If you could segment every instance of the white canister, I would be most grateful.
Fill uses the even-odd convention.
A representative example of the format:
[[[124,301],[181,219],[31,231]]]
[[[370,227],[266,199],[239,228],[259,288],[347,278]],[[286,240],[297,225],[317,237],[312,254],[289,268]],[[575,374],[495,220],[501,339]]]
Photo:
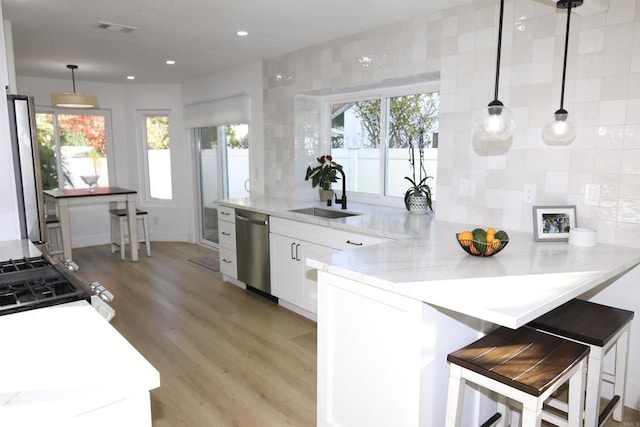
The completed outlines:
[[[569,236],[568,243],[573,246],[588,247],[592,247],[596,245],[596,232],[597,231],[583,228],[571,228],[569,232]]]

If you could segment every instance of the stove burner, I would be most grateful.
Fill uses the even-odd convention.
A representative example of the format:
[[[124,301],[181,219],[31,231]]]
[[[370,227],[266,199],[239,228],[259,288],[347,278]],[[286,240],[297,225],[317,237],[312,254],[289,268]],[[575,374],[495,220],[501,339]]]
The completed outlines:
[[[4,261],[0,261],[0,274],[22,271],[36,269],[51,266],[51,262],[41,255],[37,257],[23,258],[15,260],[11,259]]]
[[[8,314],[26,310],[60,304],[84,299],[90,302],[90,295],[81,285],[79,279],[69,272],[65,271],[61,266],[53,264],[45,258],[25,258],[25,259],[0,262],[0,315]]]
[[[27,304],[46,299],[50,299],[76,292],[76,288],[60,274],[47,278],[40,278],[32,280],[6,284],[0,289],[0,307],[22,304]]]

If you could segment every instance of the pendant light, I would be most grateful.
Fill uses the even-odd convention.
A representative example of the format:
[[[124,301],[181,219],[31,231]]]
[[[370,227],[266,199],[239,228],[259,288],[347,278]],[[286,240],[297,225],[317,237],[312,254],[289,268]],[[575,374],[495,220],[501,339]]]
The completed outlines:
[[[74,70],[78,69],[78,65],[69,65],[65,66],[71,70],[72,75],[73,93],[55,93],[51,95],[51,102],[54,107],[77,108],[97,108],[98,105],[96,96],[88,94],[78,93],[76,91]]]
[[[507,141],[512,137],[515,124],[514,115],[503,104],[498,98],[500,67],[504,6],[504,0],[500,0],[499,24],[495,82],[494,98],[483,111],[478,114],[474,121],[474,137],[478,140],[483,142],[498,141]]]
[[[576,138],[577,132],[575,125],[568,117],[568,113],[564,108],[564,101],[567,61],[571,11],[573,7],[577,7],[583,4],[583,0],[559,0],[556,5],[558,9],[567,9],[567,17],[563,66],[563,70],[561,87],[560,108],[554,113],[554,117],[546,123],[542,131],[542,138],[547,145],[556,145],[554,146],[569,145]]]

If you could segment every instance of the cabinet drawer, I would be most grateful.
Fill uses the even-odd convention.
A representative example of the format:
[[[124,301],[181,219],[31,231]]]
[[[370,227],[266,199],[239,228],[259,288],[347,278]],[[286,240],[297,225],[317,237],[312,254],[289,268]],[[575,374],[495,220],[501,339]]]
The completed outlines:
[[[237,263],[236,254],[235,250],[230,250],[226,248],[221,247],[219,248],[220,266],[220,272],[225,275],[229,276],[237,280]]]
[[[217,207],[218,213],[218,220],[221,221],[225,221],[233,223],[235,223],[235,209],[233,208],[223,206],[219,206]]]
[[[225,221],[219,221],[218,224],[219,230],[218,234],[219,246],[231,249],[234,251],[236,250],[236,235],[235,224]]]
[[[339,230],[329,227],[311,224],[275,217],[271,217],[270,226],[270,232],[279,234],[293,238],[341,250],[351,249],[383,242],[389,240],[385,238]]]

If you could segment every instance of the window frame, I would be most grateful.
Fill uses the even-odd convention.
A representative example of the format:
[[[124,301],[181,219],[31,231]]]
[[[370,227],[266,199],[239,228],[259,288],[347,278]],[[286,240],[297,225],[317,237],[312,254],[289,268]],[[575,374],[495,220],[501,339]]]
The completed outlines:
[[[107,160],[108,182],[109,186],[116,186],[115,175],[115,154],[111,122],[111,111],[107,109],[75,109],[47,107],[42,107],[36,106],[36,114],[53,114],[54,118],[53,123],[54,128],[56,163],[56,169],[58,177],[58,188],[61,188],[60,173],[62,170],[62,156],[59,135],[59,129],[57,115],[102,115],[104,118],[105,134],[105,143],[107,151]]]
[[[174,154],[170,152],[171,178],[171,199],[159,199],[151,196],[149,160],[148,151],[148,145],[146,129],[146,117],[167,116],[169,124],[169,134],[170,142],[174,139],[172,130],[173,116],[170,109],[139,109],[136,113],[137,118],[138,146],[141,161],[140,170],[141,198],[146,206],[158,206],[165,207],[176,206],[176,202],[174,185],[175,181],[174,176]],[[171,142],[170,150],[173,151]]]
[[[380,135],[385,139],[380,142],[380,171],[379,194],[373,194],[346,190],[349,201],[388,206],[403,206],[402,197],[385,195],[385,184],[387,169],[387,138],[388,134],[386,113],[388,104],[387,99],[395,97],[406,96],[424,93],[440,92],[441,80],[434,80],[428,82],[398,86],[388,86],[358,91],[342,92],[338,94],[326,95],[321,98],[321,140],[319,149],[321,153],[331,153],[331,105],[338,103],[349,103],[375,99],[379,99],[381,115],[380,120]],[[409,182],[406,187],[409,188]]]

